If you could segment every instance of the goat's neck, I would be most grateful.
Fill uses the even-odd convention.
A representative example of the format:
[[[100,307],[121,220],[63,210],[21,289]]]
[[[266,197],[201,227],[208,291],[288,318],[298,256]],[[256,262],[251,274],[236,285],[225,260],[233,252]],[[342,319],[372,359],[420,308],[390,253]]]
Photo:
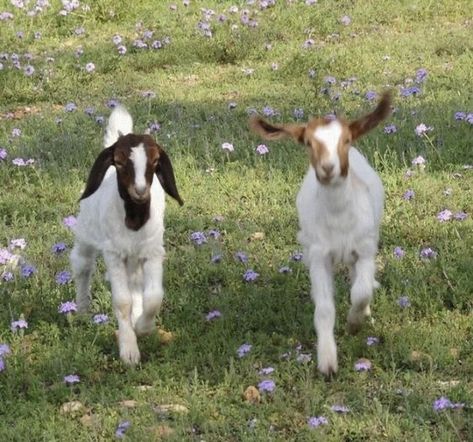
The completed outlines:
[[[353,204],[353,197],[352,192],[353,188],[352,183],[352,177],[349,170],[347,177],[342,181],[334,185],[321,185],[319,188],[319,195],[328,211],[332,213],[338,213],[344,211]]]
[[[150,200],[142,204],[138,204],[132,201],[128,193],[124,187],[118,181],[118,188],[120,196],[124,203],[125,215],[125,223],[126,227],[132,230],[137,231],[146,224],[150,216]]]

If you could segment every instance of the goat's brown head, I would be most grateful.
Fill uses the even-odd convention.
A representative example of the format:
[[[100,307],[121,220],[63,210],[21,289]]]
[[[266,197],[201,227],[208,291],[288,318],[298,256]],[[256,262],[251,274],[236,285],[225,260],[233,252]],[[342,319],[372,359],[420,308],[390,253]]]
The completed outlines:
[[[342,118],[314,118],[305,124],[292,124],[274,125],[258,117],[253,117],[250,121],[250,128],[264,138],[270,140],[280,139],[286,137],[291,137],[300,143],[308,147],[311,163],[315,171],[317,178],[322,185],[335,184],[343,180],[348,175],[349,161],[349,151],[351,143],[375,127],[388,116],[391,110],[391,97],[389,92],[385,92],[377,107],[373,112],[353,121],[349,122]]]
[[[132,206],[149,206],[151,185],[155,173],[165,192],[182,204],[184,203],[178,192],[171,162],[167,154],[155,141],[150,135],[143,135],[130,134],[119,137],[113,145],[102,150],[91,169],[85,189],[81,197],[82,200],[93,194],[99,187],[108,168],[113,165],[116,169],[119,194],[124,201],[126,210]],[[139,222],[133,222],[127,214],[127,225],[135,231],[142,226],[149,216],[149,209],[141,218]]]

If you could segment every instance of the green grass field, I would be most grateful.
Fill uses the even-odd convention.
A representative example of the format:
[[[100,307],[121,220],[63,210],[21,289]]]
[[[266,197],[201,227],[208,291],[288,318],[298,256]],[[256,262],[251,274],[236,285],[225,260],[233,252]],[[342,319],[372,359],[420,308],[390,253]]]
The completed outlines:
[[[175,0],[127,2],[104,0],[59,2],[0,0],[0,220],[0,441],[108,441],[121,436],[132,441],[473,441],[473,196],[473,98],[472,1],[411,0],[310,1],[298,0],[253,1]],[[372,305],[373,319],[355,338],[345,332],[349,287],[344,268],[337,273],[337,338],[340,372],[329,382],[318,375],[308,272],[293,256],[298,250],[295,197],[309,161],[303,148],[288,141],[266,143],[270,152],[260,156],[255,149],[262,141],[248,130],[248,116],[254,109],[274,122],[302,120],[334,112],[353,119],[376,106],[371,93],[393,89],[395,113],[383,124],[357,143],[383,178],[387,197],[378,260],[380,288]],[[91,165],[102,147],[103,119],[108,117],[112,98],[126,105],[134,116],[137,133],[159,122],[155,136],[171,157],[184,206],[167,199],[166,224],[165,301],[157,324],[168,333],[141,339],[142,364],[135,369],[126,369],[119,360],[109,288],[101,260],[94,278],[92,312],[86,317],[58,313],[60,304],[74,299],[74,287],[68,276],[72,233],[62,220],[78,212],[78,200]],[[274,380],[273,392],[253,392],[254,402],[249,401],[247,387],[258,387],[263,380]],[[354,370],[359,358],[369,358],[373,368],[366,373]],[[199,246],[190,240],[192,232],[205,232],[209,241]],[[245,282],[242,275],[250,268],[260,275],[254,282]],[[91,318],[100,313],[109,315],[109,322],[97,326]],[[11,331],[12,321],[25,320],[28,328]],[[241,358],[236,351],[246,342],[252,349]],[[65,384],[64,376],[79,375],[79,383]],[[435,257],[421,259],[421,251],[431,247]],[[52,246],[62,242],[67,250],[55,254]],[[206,315],[216,309],[222,316],[207,321]],[[331,410],[334,405],[349,407],[345,414]],[[245,264],[234,256],[243,251],[249,259]],[[223,150],[222,143],[232,143],[234,152]],[[424,165],[411,164],[419,155],[425,159]],[[274,367],[273,373],[259,375],[260,369]],[[368,345],[368,336],[377,338],[375,345]],[[417,135],[422,123],[429,130]],[[221,236],[208,235],[217,228]]]

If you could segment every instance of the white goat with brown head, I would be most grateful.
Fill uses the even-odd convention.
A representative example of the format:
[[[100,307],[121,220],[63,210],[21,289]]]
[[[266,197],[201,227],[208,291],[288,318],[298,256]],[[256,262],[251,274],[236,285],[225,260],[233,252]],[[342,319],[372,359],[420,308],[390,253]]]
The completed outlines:
[[[258,117],[251,119],[251,128],[266,139],[273,140],[289,136],[307,147],[310,158],[310,165],[297,197],[296,202],[300,227],[298,238],[304,249],[304,259],[310,271],[312,297],[315,304],[314,324],[318,340],[317,350],[319,370],[326,375],[334,374],[338,368],[336,343],[334,337],[335,311],[333,287],[333,266],[339,262],[350,265],[351,287],[351,307],[348,314],[348,330],[353,333],[359,330],[365,316],[370,315],[370,303],[374,289],[378,284],[375,279],[375,258],[378,246],[379,230],[383,210],[384,194],[382,182],[365,158],[351,143],[378,125],[390,112],[390,95],[386,92],[373,112],[350,123],[342,118],[314,118],[306,124],[293,124],[273,125]]]
[[[111,286],[113,307],[118,321],[118,338],[121,359],[130,366],[139,362],[140,354],[137,343],[137,336],[150,333],[153,329],[155,317],[159,310],[163,296],[162,277],[165,252],[163,247],[165,191],[183,205],[176,186],[172,165],[166,153],[150,135],[133,135],[133,121],[125,108],[118,106],[111,114],[104,139],[105,149],[101,151],[91,169],[84,192],[81,197],[80,210],[75,228],[75,243],[70,258],[76,286],[78,310],[85,313],[90,303],[90,283],[98,252],[103,254]]]

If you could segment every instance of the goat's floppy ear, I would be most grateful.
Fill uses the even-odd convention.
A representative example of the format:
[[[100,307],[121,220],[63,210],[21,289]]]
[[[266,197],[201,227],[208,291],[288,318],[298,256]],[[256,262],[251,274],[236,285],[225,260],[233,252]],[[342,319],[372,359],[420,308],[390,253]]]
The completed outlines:
[[[304,136],[306,127],[305,125],[293,124],[273,125],[258,116],[253,116],[250,120],[249,124],[251,129],[265,139],[270,140],[274,140],[287,137],[291,137],[300,143],[304,143]]]
[[[391,111],[391,94],[389,91],[385,91],[378,105],[375,110],[371,113],[364,116],[350,123],[349,126],[352,136],[352,140],[355,140],[377,126],[377,125],[389,115]]]
[[[99,187],[103,179],[108,168],[114,163],[113,159],[114,155],[115,144],[107,148],[103,149],[95,161],[91,169],[87,182],[86,187],[80,199],[84,199],[93,194]]]
[[[168,156],[164,150],[161,149],[159,150],[160,154],[159,159],[155,171],[156,175],[164,190],[169,195],[173,198],[182,206],[184,203],[179,194],[176,184],[172,165],[170,160]]]

